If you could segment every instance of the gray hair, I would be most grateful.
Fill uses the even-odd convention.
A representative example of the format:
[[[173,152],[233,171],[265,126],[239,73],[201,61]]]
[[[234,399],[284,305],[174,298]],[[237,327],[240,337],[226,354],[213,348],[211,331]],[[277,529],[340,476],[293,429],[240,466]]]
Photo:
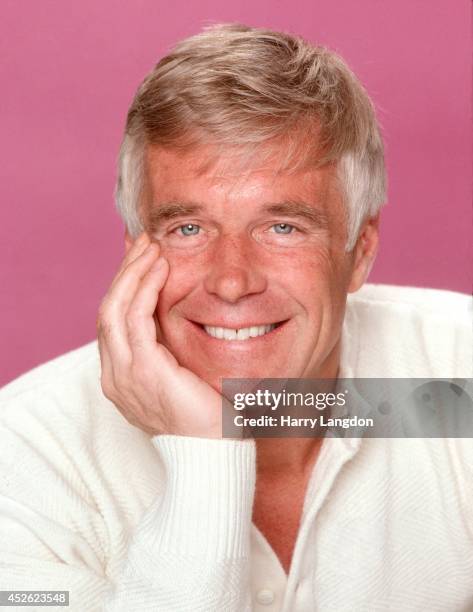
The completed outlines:
[[[317,165],[336,162],[338,182],[346,207],[348,241],[347,250],[353,249],[363,221],[376,215],[386,199],[386,178],[382,140],[371,100],[360,82],[337,54],[324,47],[311,45],[298,36],[234,24],[214,26],[181,42],[159,62],[139,87],[128,113],[125,132],[119,155],[116,195],[117,207],[132,237],[136,237],[143,229],[139,208],[143,192],[145,152],[148,145],[185,149],[211,143],[224,148],[239,148],[243,151],[254,151],[272,143],[283,142],[286,153],[286,169],[312,162]]]

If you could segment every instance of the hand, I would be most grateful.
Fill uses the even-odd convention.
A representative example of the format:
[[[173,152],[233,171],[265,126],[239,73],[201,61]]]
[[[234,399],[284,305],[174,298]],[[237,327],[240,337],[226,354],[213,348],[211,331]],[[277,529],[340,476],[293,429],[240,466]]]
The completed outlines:
[[[169,271],[169,265],[166,259],[159,257],[159,245],[150,241],[145,232],[135,242],[124,259],[118,273],[100,307],[97,325],[98,329],[98,341],[102,366],[101,384],[105,396],[113,402],[128,421],[151,435],[169,434],[213,438],[222,438],[222,397],[209,385],[188,370],[180,366],[168,349],[157,342],[157,331],[154,316],[160,292],[166,281]]]

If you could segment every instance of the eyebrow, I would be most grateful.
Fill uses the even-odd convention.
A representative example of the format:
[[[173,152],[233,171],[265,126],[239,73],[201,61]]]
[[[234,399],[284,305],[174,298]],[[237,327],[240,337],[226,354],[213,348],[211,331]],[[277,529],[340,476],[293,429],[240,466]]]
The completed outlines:
[[[174,218],[195,214],[203,211],[203,206],[195,203],[168,203],[157,207],[152,207],[148,212],[147,219],[148,225],[152,228],[158,228],[161,224]]]
[[[298,201],[286,201],[284,202],[267,204],[263,207],[263,211],[270,214],[302,219],[317,227],[324,229],[328,228],[328,219],[325,213],[304,202]],[[160,227],[160,225],[172,219],[203,212],[204,208],[202,205],[191,202],[171,202],[159,206],[153,207],[148,211],[147,221],[150,228],[155,229]]]
[[[281,215],[296,218],[300,218],[307,221],[313,225],[324,229],[328,228],[328,219],[326,214],[322,211],[306,203],[299,201],[288,201],[286,202],[270,204],[265,206],[264,210],[269,213],[277,215]]]

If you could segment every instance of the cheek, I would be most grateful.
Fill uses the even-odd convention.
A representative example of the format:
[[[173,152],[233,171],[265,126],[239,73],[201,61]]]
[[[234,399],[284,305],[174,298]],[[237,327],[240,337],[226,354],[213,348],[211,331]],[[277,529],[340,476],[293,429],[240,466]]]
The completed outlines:
[[[166,319],[166,317],[173,306],[195,290],[196,287],[200,284],[203,272],[205,268],[196,258],[185,257],[168,250],[163,249],[162,254],[169,262],[170,271],[165,284],[159,295],[157,313],[163,323]]]
[[[326,286],[329,293],[333,295],[343,294],[347,292],[351,268],[351,259],[339,242],[333,241],[328,248],[318,250],[313,261],[313,265],[316,277]]]
[[[279,287],[287,297],[294,299],[305,308],[310,309],[313,304],[323,302],[331,297],[333,301],[344,288],[346,277],[346,260],[340,252],[327,246],[327,248],[318,248],[282,249],[277,253],[269,253],[262,249],[256,249],[252,254],[253,263],[262,271],[269,281],[270,294]],[[162,247],[162,255],[168,260],[170,267],[169,276],[159,296],[157,312],[164,326],[167,317],[172,317],[172,307],[201,287],[212,265],[214,259],[211,252],[196,253],[191,256],[178,250]]]
[[[324,318],[324,326],[332,327],[332,323],[339,320],[341,314],[344,310],[347,290],[348,266],[343,253],[329,249],[317,249],[308,253],[300,254],[287,261],[284,273],[284,283],[287,291],[299,302],[306,314],[317,327]]]
[[[284,277],[291,285],[309,293],[317,293],[317,289],[330,284],[332,280],[340,275],[339,263],[330,250],[322,248],[316,249],[305,249],[295,250],[281,261],[279,268],[283,271]]]

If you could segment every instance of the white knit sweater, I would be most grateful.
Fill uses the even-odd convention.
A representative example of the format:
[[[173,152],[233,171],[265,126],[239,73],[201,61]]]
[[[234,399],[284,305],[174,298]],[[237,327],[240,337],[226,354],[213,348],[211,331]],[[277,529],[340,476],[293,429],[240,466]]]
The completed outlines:
[[[150,437],[128,424],[100,391],[98,351],[95,342],[38,368],[5,387],[0,394],[0,590],[69,590],[71,611],[88,612],[99,610],[131,612],[153,611],[226,612],[281,610],[285,612],[473,611],[473,445],[469,439],[325,439],[308,486],[300,528],[288,577],[265,538],[251,522],[255,480],[255,448],[254,441],[213,440],[165,436]],[[472,302],[465,296],[444,292],[368,286],[350,299],[344,327],[341,370],[344,377],[472,377]]]

